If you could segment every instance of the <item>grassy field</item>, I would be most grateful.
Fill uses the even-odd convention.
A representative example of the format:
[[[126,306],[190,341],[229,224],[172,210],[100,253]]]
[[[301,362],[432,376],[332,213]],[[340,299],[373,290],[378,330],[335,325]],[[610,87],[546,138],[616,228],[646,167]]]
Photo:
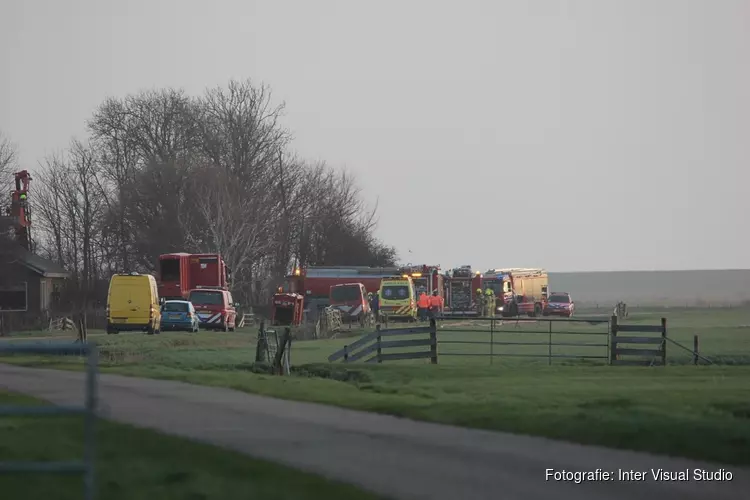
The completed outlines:
[[[700,336],[701,352],[709,358],[738,365],[689,366],[693,354],[668,345],[669,368],[612,367],[594,364],[598,360],[555,359],[547,366],[548,345],[526,346],[496,345],[492,366],[487,356],[446,355],[489,352],[489,346],[481,344],[440,344],[440,365],[427,365],[425,360],[376,365],[325,363],[327,356],[356,338],[294,342],[291,357],[296,376],[282,378],[254,372],[255,335],[251,332],[223,333],[100,336],[93,338],[101,345],[103,371],[221,386],[284,398],[319,402],[445,423],[560,438],[573,441],[686,456],[728,463],[750,463],[750,366],[745,364],[750,357],[750,310],[631,311],[630,323],[658,324],[660,316],[667,316],[669,337],[691,348],[694,333]],[[496,341],[547,341],[549,333],[530,333],[547,328],[546,323],[506,323],[493,335]],[[490,340],[487,328],[464,323],[462,333],[445,331],[459,326],[444,324],[438,340]],[[16,363],[78,369],[82,365],[79,359],[4,358]],[[606,343],[606,336],[562,333],[557,322],[552,334],[555,341]],[[605,355],[605,347],[555,346],[556,352],[578,355],[590,352]],[[604,333],[605,325],[569,324],[570,329],[582,332]],[[513,353],[542,354],[540,359],[506,356]]]
[[[157,499],[162,500],[222,500],[254,498],[295,500],[302,499],[373,499],[378,498],[352,487],[213,447],[120,424],[98,421],[97,426],[97,450],[96,473],[97,498],[111,500]],[[81,417],[49,417],[19,418],[0,417],[0,455],[3,461],[61,461],[80,460],[83,455],[83,426]],[[0,490],[3,498],[37,500],[78,500],[82,497],[83,485],[81,476],[42,474],[0,475]],[[0,405],[42,404],[36,400],[0,391]]]

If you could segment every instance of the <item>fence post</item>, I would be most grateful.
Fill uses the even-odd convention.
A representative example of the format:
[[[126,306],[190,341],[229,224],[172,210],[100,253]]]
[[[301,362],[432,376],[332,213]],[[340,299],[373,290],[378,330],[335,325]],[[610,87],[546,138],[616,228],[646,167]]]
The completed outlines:
[[[552,321],[548,320],[549,327],[548,348],[548,366],[551,366],[552,352]]]
[[[437,334],[436,321],[434,318],[430,318],[430,334],[431,344],[430,348],[431,356],[431,364],[438,364],[437,339]]]
[[[377,338],[376,343],[377,341],[377,361],[378,363],[382,363],[382,358],[381,337],[380,332],[381,328],[380,325],[376,325]]]
[[[94,500],[95,492],[94,464],[96,460],[96,448],[95,450],[97,408],[98,398],[97,390],[98,368],[98,350],[96,346],[89,346],[89,351],[86,362],[86,368],[85,425],[84,432],[85,436],[84,451],[84,461],[86,464],[86,469],[84,475],[84,496],[85,500]]]
[[[699,339],[697,334],[694,335],[693,344],[693,359],[694,365],[698,365],[699,357]]]
[[[662,349],[661,356],[662,366],[666,366],[666,350],[667,328],[667,320],[664,316],[662,319],[661,317],[662,337]]]
[[[495,320],[491,318],[490,323],[490,362],[491,366],[493,364],[494,352],[494,326]]]
[[[617,320],[617,316],[613,315],[610,320],[610,349],[609,364],[612,365],[616,360],[616,354],[617,338],[616,340],[617,332],[617,327],[618,325]]]
[[[256,344],[256,356],[255,363],[262,363],[266,355],[266,347],[264,344],[265,324],[265,320],[260,320],[258,340]]]

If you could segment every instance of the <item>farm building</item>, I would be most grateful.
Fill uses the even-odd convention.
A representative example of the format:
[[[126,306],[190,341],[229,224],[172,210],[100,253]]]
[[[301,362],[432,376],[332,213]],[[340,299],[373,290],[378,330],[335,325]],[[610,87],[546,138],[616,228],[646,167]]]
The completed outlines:
[[[0,313],[7,315],[13,313],[28,317],[46,314],[53,310],[59,298],[64,282],[71,275],[66,270],[54,262],[34,254],[19,247],[3,252],[3,257],[0,261]]]

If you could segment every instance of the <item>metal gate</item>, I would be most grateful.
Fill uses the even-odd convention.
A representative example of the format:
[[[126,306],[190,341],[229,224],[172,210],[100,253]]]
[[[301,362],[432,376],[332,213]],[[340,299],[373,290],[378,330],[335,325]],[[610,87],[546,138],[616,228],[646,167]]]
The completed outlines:
[[[19,473],[43,473],[82,474],[84,481],[84,500],[95,500],[94,468],[95,458],[95,429],[97,394],[98,356],[97,346],[91,344],[12,344],[0,345],[0,353],[56,355],[86,355],[85,406],[0,406],[0,416],[45,416],[84,415],[84,460],[60,462],[0,462],[0,474]]]

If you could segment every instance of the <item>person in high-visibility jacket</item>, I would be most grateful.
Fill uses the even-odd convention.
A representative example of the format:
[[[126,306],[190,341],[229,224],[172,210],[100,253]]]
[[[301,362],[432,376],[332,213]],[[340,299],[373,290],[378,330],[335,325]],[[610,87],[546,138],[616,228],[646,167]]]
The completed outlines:
[[[481,289],[479,287],[476,291],[475,301],[475,305],[477,312],[477,316],[483,316],[485,311],[484,308],[484,297]]]
[[[442,312],[443,308],[443,298],[439,296],[438,291],[434,290],[432,294],[429,298],[429,305],[430,317],[434,318]]]
[[[429,307],[430,307],[430,297],[423,291],[420,295],[417,302],[418,308],[418,318],[421,320],[426,320]]]
[[[486,312],[485,316],[490,317],[494,317],[495,313],[496,306],[496,302],[494,292],[492,289],[488,288],[485,292],[485,304]]]

